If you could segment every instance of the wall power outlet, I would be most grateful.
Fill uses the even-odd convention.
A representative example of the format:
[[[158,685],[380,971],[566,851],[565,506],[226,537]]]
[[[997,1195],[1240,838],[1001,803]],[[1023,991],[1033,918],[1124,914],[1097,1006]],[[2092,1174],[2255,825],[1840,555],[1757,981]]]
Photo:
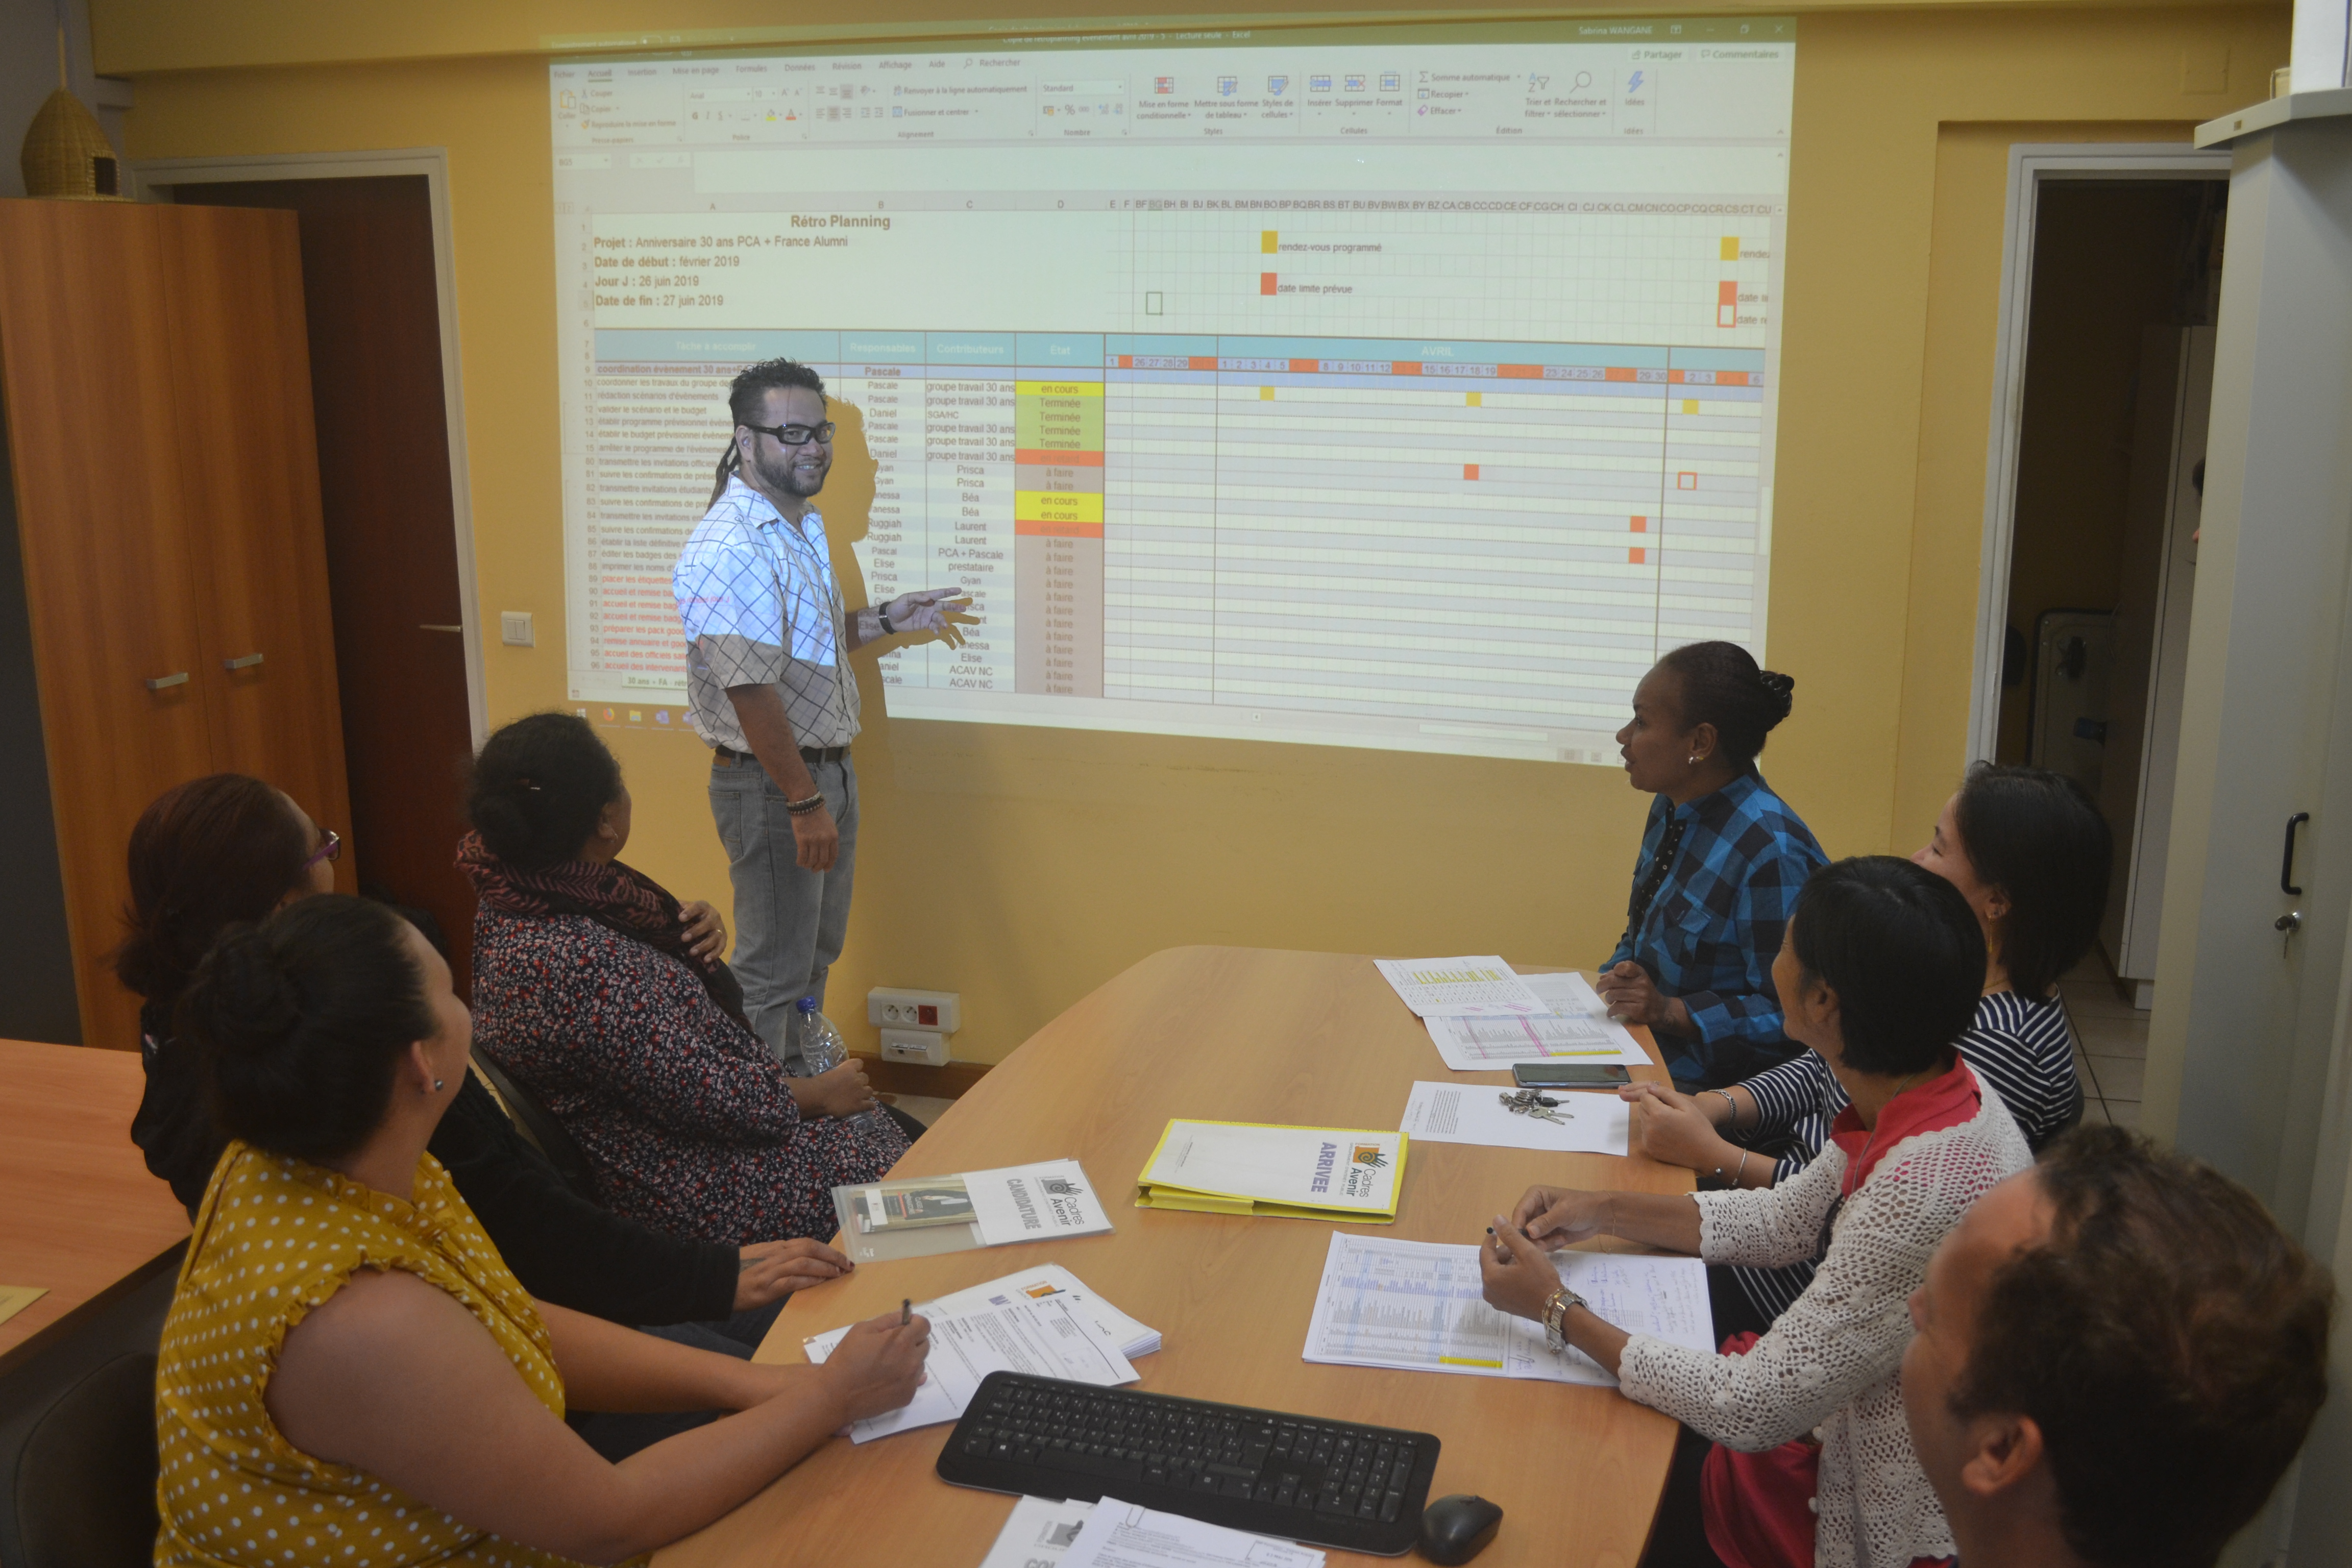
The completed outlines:
[[[876,987],[868,993],[868,1022],[883,1028],[935,1030],[948,1035],[961,1028],[960,994],[901,988]]]
[[[887,1060],[944,1067],[950,1059],[947,1035],[934,1031],[885,1027],[880,1032],[880,1053]]]

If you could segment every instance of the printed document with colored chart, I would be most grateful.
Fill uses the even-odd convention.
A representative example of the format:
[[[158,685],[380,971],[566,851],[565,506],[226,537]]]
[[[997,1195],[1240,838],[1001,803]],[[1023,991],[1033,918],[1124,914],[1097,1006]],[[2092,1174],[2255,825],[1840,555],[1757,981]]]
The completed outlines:
[[[1550,1351],[1540,1324],[1500,1312],[1485,1303],[1477,1247],[1367,1237],[1334,1232],[1302,1356],[1307,1362],[1615,1386],[1616,1379],[1579,1351]],[[1552,1256],[1564,1282],[1608,1323],[1706,1352],[1716,1349],[1704,1265],[1698,1259],[1565,1250]]]
[[[1375,959],[1375,966],[1410,1009],[1420,1017],[1487,1017],[1544,1015],[1550,1010],[1498,955],[1420,959]]]
[[[1456,1071],[1502,1071],[1519,1061],[1563,1060],[1595,1065],[1646,1066],[1652,1060],[1628,1029],[1608,1017],[1604,1005],[1581,973],[1565,972],[1518,976],[1548,1010],[1535,1014],[1503,1016],[1425,1016],[1425,1025],[1447,1068]]]

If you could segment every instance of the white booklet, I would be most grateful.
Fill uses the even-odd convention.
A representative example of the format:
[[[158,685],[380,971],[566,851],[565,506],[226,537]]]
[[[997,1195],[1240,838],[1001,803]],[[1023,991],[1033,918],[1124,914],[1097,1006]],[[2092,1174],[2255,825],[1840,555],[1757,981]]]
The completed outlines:
[[[1616,1379],[1581,1352],[1549,1350],[1541,1324],[1497,1311],[1485,1302],[1477,1247],[1366,1237],[1334,1232],[1302,1357],[1308,1362],[1615,1386]],[[1711,1354],[1717,1348],[1704,1266],[1698,1259],[1565,1250],[1552,1255],[1564,1283],[1586,1299],[1594,1313],[1617,1327]]]
[[[1591,1152],[1624,1156],[1629,1152],[1631,1105],[1613,1092],[1538,1091],[1559,1103],[1546,1110],[1559,1121],[1514,1112],[1502,1102],[1513,1091],[1489,1084],[1415,1081],[1399,1125],[1412,1139],[1565,1152]]]
[[[1117,1342],[1129,1329],[1142,1330],[1157,1349],[1158,1335],[1119,1313],[1107,1319],[1098,1310],[1103,1304],[1066,1271],[1056,1271],[1076,1289],[1064,1290],[1053,1278],[1033,1271],[992,1281],[914,1306],[932,1327],[924,1380],[906,1407],[852,1424],[851,1437],[860,1444],[901,1431],[958,1419],[989,1372],[1010,1371],[1109,1386],[1136,1382],[1139,1375]],[[823,1363],[850,1331],[845,1325],[803,1341],[803,1352],[814,1363]]]
[[[1455,1071],[1505,1070],[1518,1061],[1559,1060],[1602,1065],[1646,1066],[1651,1059],[1628,1029],[1609,1018],[1598,994],[1582,975],[1572,971],[1518,977],[1525,987],[1538,998],[1545,1010],[1535,1014],[1503,1016],[1427,1016],[1425,1026],[1447,1067]]]
[[[1234,1531],[1105,1498],[1100,1504],[1076,1500],[1063,1501],[1024,1497],[1018,1500],[980,1568],[1318,1568],[1326,1555],[1319,1550]]]
[[[1107,1232],[1114,1227],[1077,1161],[1066,1159],[955,1174],[896,1179],[835,1187],[833,1192],[844,1247],[856,1261],[863,1262],[1034,1240],[1055,1239]]]
[[[1375,959],[1376,967],[1413,1013],[1421,1017],[1484,1017],[1540,1015],[1549,1009],[1498,955],[1402,960]]]

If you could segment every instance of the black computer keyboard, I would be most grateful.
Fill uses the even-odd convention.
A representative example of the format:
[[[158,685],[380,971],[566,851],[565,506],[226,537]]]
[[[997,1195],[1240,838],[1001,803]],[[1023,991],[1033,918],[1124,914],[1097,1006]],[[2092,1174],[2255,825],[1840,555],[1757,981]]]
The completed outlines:
[[[1414,1545],[1441,1445],[1435,1436],[998,1371],[985,1378],[937,1460],[937,1474],[953,1484],[1054,1499],[1117,1500],[1259,1534],[1381,1555],[1400,1555]]]

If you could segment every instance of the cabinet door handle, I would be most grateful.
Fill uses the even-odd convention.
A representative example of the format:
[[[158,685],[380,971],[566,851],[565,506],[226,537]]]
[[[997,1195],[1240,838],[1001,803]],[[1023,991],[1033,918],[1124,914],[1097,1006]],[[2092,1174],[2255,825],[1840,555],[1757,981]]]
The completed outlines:
[[[152,693],[187,683],[190,678],[187,672],[182,671],[161,677],[147,679],[143,683]]]
[[[2280,879],[2281,890],[2290,896],[2300,897],[2304,891],[2301,888],[2291,883],[2298,828],[2311,819],[2309,812],[2298,812],[2289,817],[2285,828]]]
[[[461,634],[464,629],[462,625],[420,624],[419,629],[434,632]]]
[[[244,656],[224,659],[224,668],[232,671],[260,666],[264,660],[264,655],[259,651]]]

